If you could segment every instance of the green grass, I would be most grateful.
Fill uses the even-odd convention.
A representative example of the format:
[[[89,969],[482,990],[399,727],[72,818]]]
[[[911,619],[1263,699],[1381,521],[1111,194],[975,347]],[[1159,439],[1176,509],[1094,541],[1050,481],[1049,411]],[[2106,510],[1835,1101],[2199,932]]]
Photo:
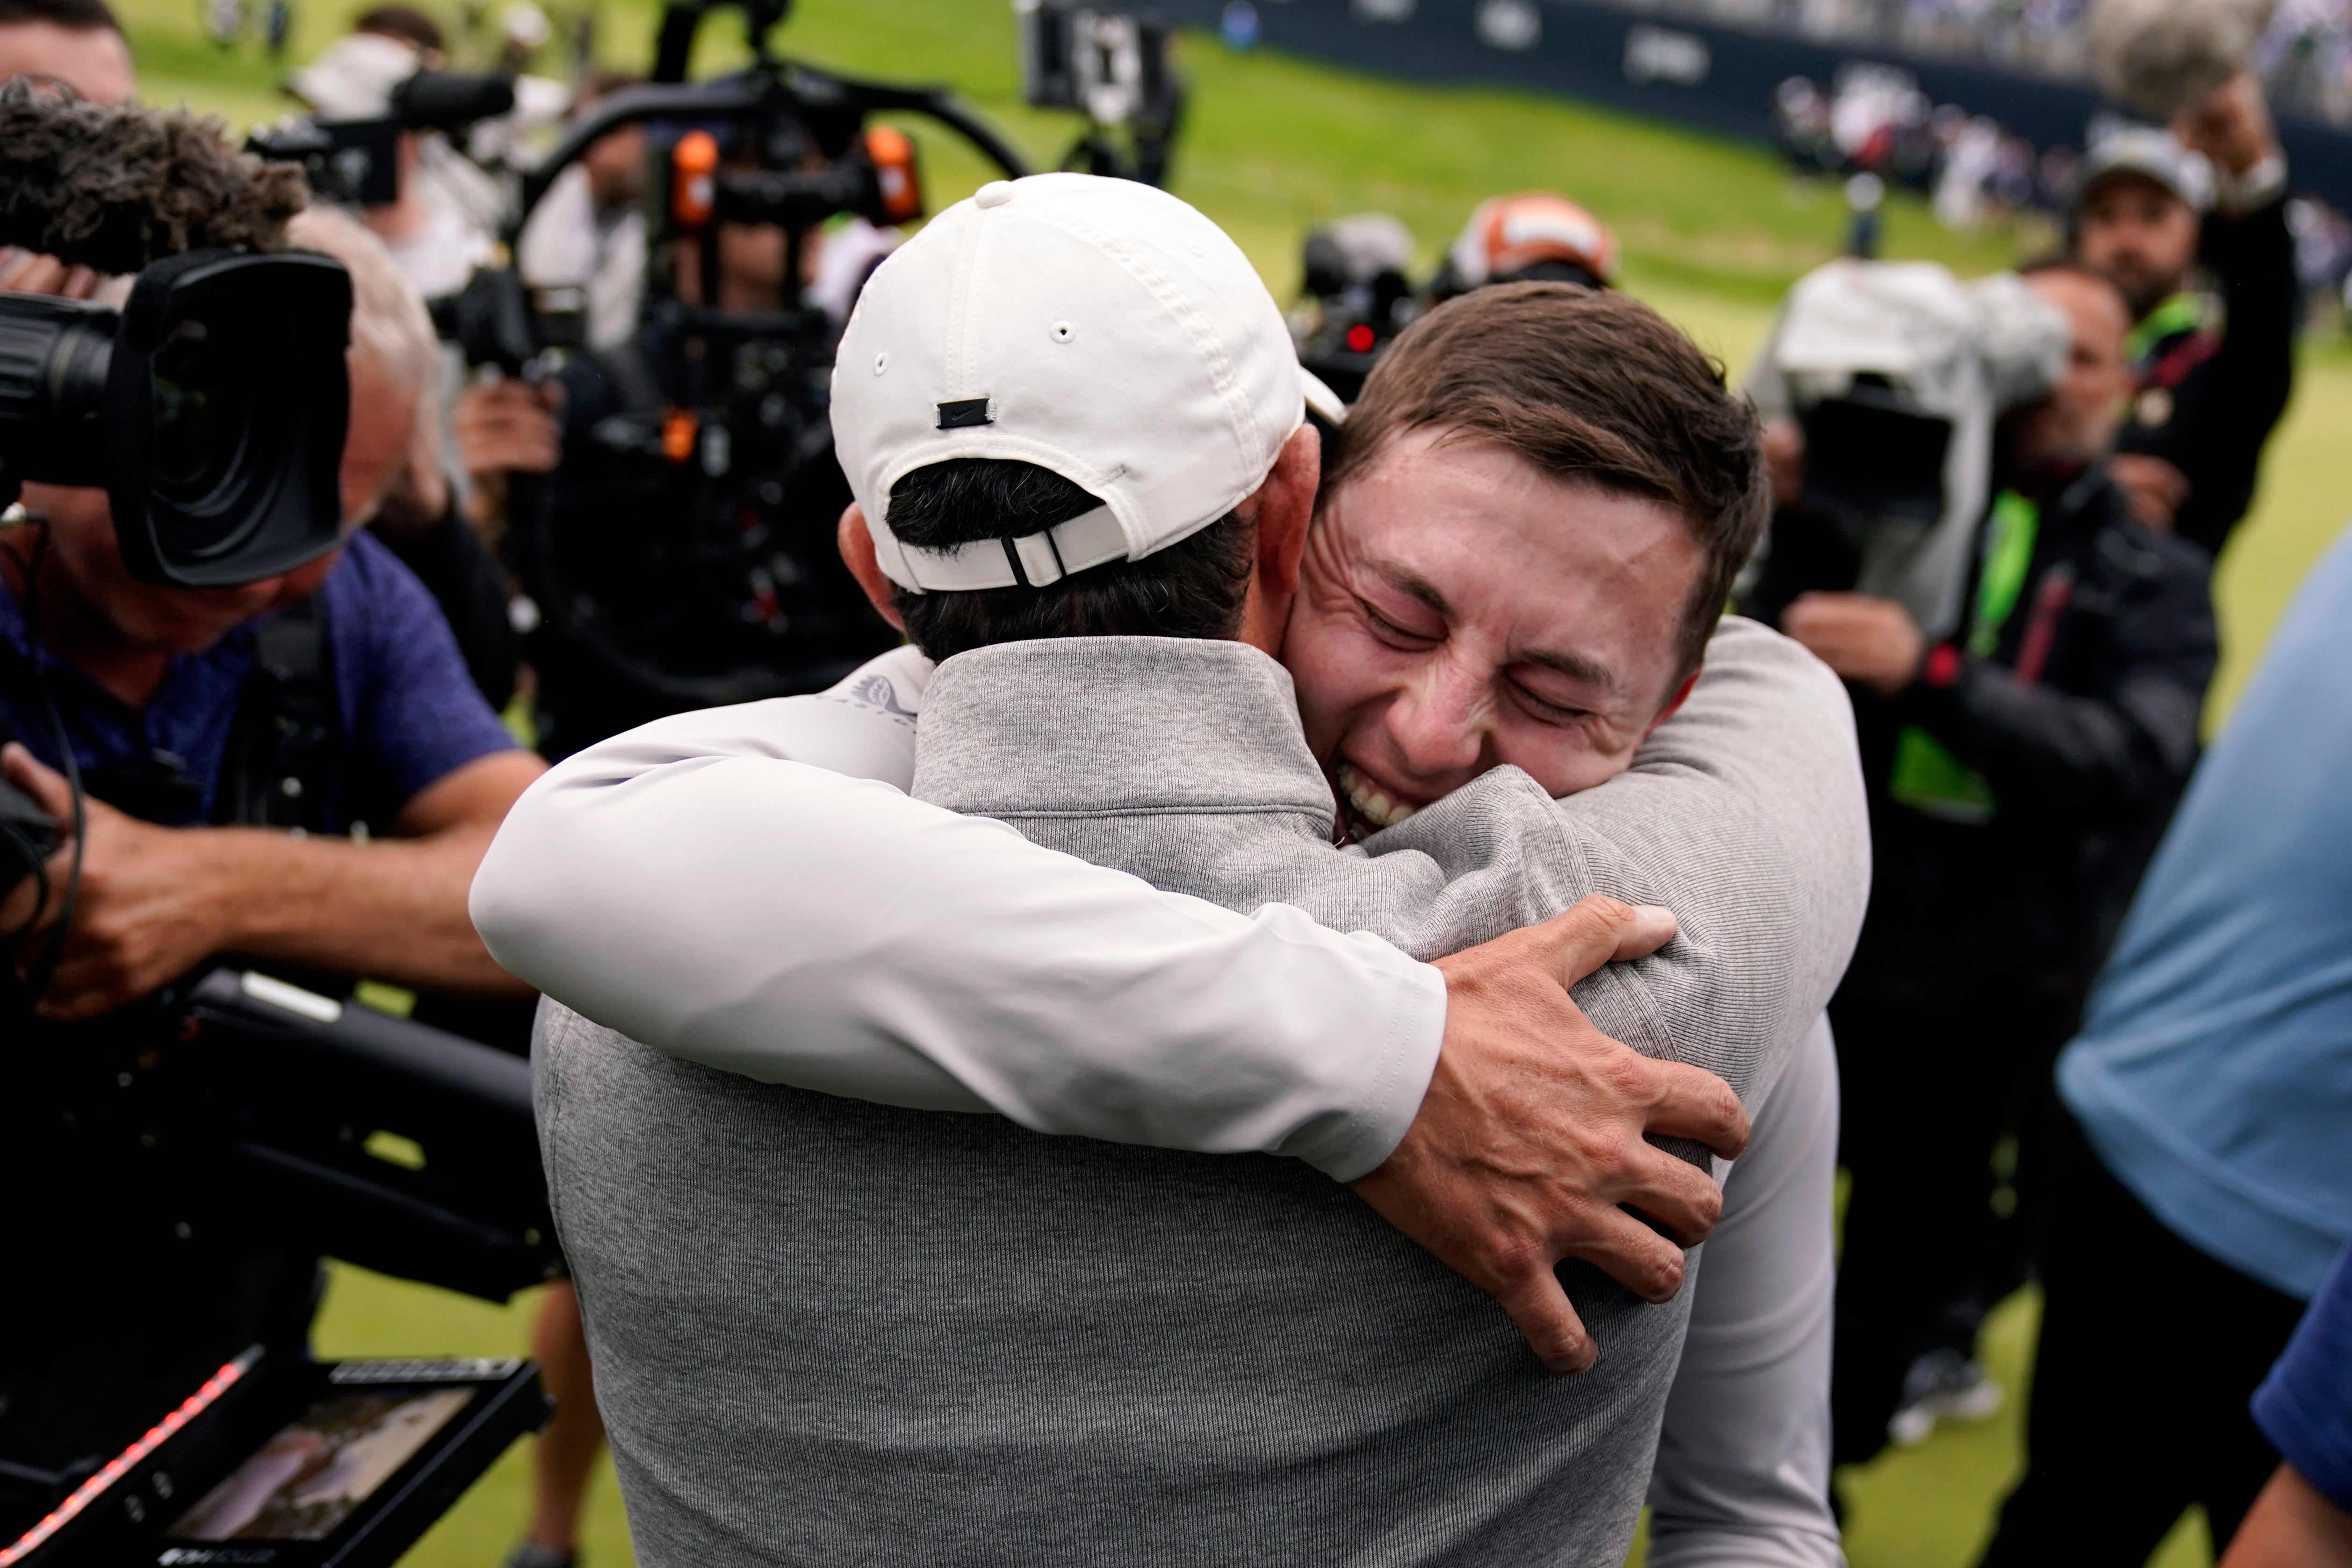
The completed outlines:
[[[1521,92],[1399,85],[1271,55],[1237,57],[1197,36],[1186,41],[1194,96],[1173,187],[1232,232],[1281,298],[1297,287],[1298,245],[1309,223],[1370,207],[1396,213],[1433,263],[1478,198],[1525,186],[1564,189],[1616,226],[1624,243],[1624,286],[1655,304],[1736,369],[1761,340],[1772,302],[1796,277],[1836,252],[1844,218],[1832,191],[1791,181],[1765,152]],[[2272,450],[2258,506],[2222,561],[2216,584],[2226,652],[2210,713],[2224,715],[2296,583],[2352,510],[2352,349],[2336,341],[2306,349],[2297,398]],[[1851,1476],[1850,1558],[1857,1568],[1959,1568],[1972,1561],[2017,1465],[2019,1418],[2036,1308],[2030,1292],[2005,1304],[1988,1324],[1985,1352],[2012,1399],[2000,1415],[1888,1456]],[[789,52],[849,71],[955,83],[1041,164],[1055,162],[1076,128],[1018,104],[1010,7],[1000,0],[805,0],[780,39]],[[502,1309],[340,1268],[318,1335],[321,1354],[509,1354],[525,1347],[535,1297]],[[250,42],[223,52],[201,37],[198,0],[121,0],[151,101],[186,103],[245,127],[285,112],[275,68]],[[435,1568],[489,1568],[519,1535],[528,1508],[527,1446],[519,1446],[410,1556]],[[1886,214],[1887,255],[1940,260],[1964,272],[1990,271],[2049,241],[2032,226],[1955,237],[1937,229],[1916,200],[1897,196]],[[648,0],[604,0],[597,11],[602,54],[611,64],[644,64],[656,11]],[[988,172],[952,137],[916,126],[934,205],[966,194]],[[587,1554],[597,1568],[630,1562],[625,1522],[608,1469],[591,1497]],[[360,0],[306,0],[290,58],[300,60],[340,31]],[[2163,1568],[2210,1563],[2200,1521],[2190,1518],[2158,1556]],[[703,69],[742,57],[731,18],[705,26]]]

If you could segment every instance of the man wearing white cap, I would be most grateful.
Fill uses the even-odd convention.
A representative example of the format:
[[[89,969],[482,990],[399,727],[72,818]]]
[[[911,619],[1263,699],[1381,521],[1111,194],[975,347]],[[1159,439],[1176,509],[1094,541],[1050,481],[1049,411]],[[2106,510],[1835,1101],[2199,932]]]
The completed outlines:
[[[845,338],[835,382],[838,441],[860,505],[844,521],[845,553],[942,668],[893,654],[835,695],[666,721],[577,757],[492,852],[474,907],[495,952],[589,1013],[705,1061],[891,1105],[998,1110],[1040,1129],[1244,1155],[1213,1160],[755,1085],[667,1057],[553,1008],[541,1038],[542,1134],[639,1542],[647,1561],[1609,1561],[1622,1555],[1682,1340],[1684,1316],[1574,1272],[1575,1315],[1549,1266],[1568,1251],[1607,1260],[1655,1300],[1681,1277],[1618,1233],[1617,1197],[1536,1124],[1573,1119],[1545,1058],[1608,1047],[1514,957],[1583,970],[1664,938],[1661,915],[1604,904],[1431,970],[1337,925],[1434,955],[1538,921],[1598,884],[1633,899],[1673,889],[1683,940],[1579,992],[1604,1027],[1762,1093],[1827,997],[1860,911],[1860,798],[1835,684],[1785,643],[1746,627],[1654,769],[1590,795],[1692,691],[1698,653],[1762,507],[1753,423],[1685,341],[1632,302],[1550,284],[1487,292],[1401,340],[1472,361],[1541,322],[1622,351],[1594,382],[1638,404],[1630,424],[1599,409],[1570,484],[1391,399],[1338,495],[1362,517],[1317,525],[1320,549],[1376,545],[1401,476],[1433,471],[1469,487],[1449,504],[1537,520],[1566,491],[1579,508],[1568,628],[1522,661],[1520,703],[1559,715],[1545,745],[1503,722],[1501,757],[1463,759],[1464,777],[1523,756],[1549,777],[1501,768],[1418,814],[1368,856],[1330,850],[1332,803],[1315,738],[1360,819],[1404,817],[1402,768],[1304,686],[1307,733],[1269,651],[1335,612],[1316,595],[1345,565],[1301,568],[1317,447],[1279,314],[1231,242],[1173,198],[1136,186],[1048,175],[953,208],[877,273]],[[577,918],[611,870],[683,859],[705,878],[702,904],[581,953]],[[1657,1125],[1736,1151],[1739,1130],[1673,1069],[1621,1053],[1614,1069],[1685,1110]],[[1543,1362],[1472,1289],[1309,1171],[1337,1175],[1507,1304]],[[1678,1233],[1704,1232],[1712,1206],[1639,1157],[1645,1207]],[[1463,1025],[1500,990],[1537,1030],[1514,1061]],[[1150,876],[1167,894],[922,802],[1007,818],[1037,842]],[[918,801],[779,758],[911,780]],[[823,829],[799,835],[772,810],[775,784]],[[1670,408],[1692,428],[1633,450]],[[1579,1243],[1549,1209],[1604,1217]],[[1786,699],[1762,724],[1734,712],[1762,695]],[[713,863],[714,829],[727,831],[740,873]],[[1478,1187],[1479,1161],[1522,1167]]]

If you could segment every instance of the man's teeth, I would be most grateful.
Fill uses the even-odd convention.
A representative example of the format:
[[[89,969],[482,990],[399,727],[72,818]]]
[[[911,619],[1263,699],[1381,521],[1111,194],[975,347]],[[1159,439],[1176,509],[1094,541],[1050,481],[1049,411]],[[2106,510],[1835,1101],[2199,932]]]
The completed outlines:
[[[1347,801],[1360,816],[1379,828],[1392,827],[1413,816],[1419,809],[1412,805],[1393,800],[1383,792],[1362,779],[1350,765],[1342,762],[1338,770],[1338,779]]]

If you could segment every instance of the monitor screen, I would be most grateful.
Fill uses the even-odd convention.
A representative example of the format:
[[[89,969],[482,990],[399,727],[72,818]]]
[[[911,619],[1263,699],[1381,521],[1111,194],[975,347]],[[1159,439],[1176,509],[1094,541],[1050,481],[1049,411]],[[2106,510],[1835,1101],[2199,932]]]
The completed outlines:
[[[171,1538],[198,1541],[261,1540],[318,1541],[329,1536],[470,1401],[472,1389],[399,1390],[340,1394],[320,1400],[263,1444],[165,1532]]]

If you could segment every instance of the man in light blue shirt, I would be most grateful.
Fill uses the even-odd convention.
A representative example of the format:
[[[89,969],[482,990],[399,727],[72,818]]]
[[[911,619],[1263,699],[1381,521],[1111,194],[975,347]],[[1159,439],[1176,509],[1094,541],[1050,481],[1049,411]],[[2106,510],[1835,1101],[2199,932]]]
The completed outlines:
[[[2029,1431],[2031,1469],[2007,1504],[1988,1563],[2141,1563],[2190,1502],[2205,1505],[2217,1550],[2227,1542],[2278,1459],[2248,1415],[2247,1402],[2352,1232],[2352,531],[2311,572],[2220,742],[2200,765],[2093,998],[2084,1029],[2058,1061],[2060,1110],[2045,1156],[2044,1312]]]

